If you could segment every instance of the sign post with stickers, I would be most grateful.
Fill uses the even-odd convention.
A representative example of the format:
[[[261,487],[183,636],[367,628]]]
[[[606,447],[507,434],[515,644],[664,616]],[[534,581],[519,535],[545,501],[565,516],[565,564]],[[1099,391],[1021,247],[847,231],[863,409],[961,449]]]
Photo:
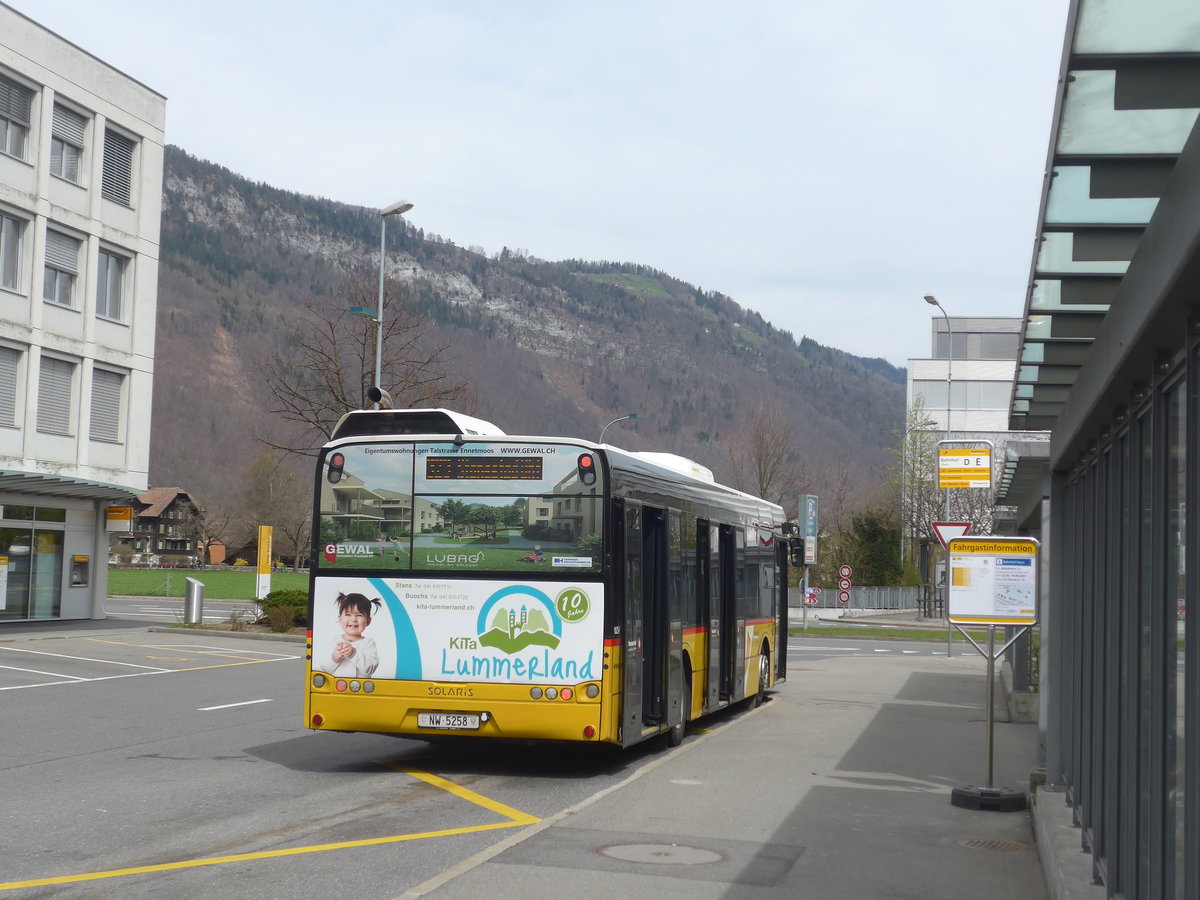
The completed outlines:
[[[953,538],[948,543],[948,599],[947,612],[949,620],[987,660],[986,708],[987,772],[986,786],[954,788],[951,803],[963,808],[1013,811],[1026,809],[1026,798],[1024,792],[993,787],[994,751],[994,689],[996,660],[1038,620],[1038,542],[1032,538],[982,536]],[[988,630],[987,648],[983,648],[963,629],[963,625],[986,626]],[[995,631],[997,626],[1018,628],[1017,632],[996,652]]]

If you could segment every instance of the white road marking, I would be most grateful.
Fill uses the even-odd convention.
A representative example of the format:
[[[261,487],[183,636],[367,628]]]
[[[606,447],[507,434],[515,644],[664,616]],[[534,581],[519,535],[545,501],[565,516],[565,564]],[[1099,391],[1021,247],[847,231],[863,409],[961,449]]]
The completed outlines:
[[[261,699],[229,704],[214,706],[203,708],[199,708],[198,711],[212,711],[259,704],[273,701],[269,699]]]
[[[0,647],[0,649],[15,653],[25,653],[56,658],[128,667],[156,672],[171,671],[161,667],[147,666],[111,660],[53,653],[42,651],[11,647]]]

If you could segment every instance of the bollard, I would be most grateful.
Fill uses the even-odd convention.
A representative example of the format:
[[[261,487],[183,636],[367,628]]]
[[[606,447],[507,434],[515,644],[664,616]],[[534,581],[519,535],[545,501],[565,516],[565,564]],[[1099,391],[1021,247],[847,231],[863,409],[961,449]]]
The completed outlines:
[[[202,624],[204,592],[205,585],[196,578],[186,577],[184,624],[196,625]]]

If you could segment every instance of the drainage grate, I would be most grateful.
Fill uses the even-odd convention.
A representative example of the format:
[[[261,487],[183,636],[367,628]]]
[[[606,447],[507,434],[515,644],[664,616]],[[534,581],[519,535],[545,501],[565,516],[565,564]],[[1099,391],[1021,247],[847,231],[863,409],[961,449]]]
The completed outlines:
[[[1004,852],[1018,852],[1028,849],[1028,845],[1021,842],[1005,840],[992,840],[972,839],[958,842],[959,846],[972,849],[986,850]]]

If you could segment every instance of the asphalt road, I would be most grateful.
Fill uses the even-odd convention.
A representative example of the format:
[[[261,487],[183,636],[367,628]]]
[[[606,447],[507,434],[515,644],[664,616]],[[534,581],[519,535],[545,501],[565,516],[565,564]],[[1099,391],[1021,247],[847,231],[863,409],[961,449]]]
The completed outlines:
[[[202,634],[131,632],[0,643],[0,694],[6,715],[4,753],[0,755],[0,820],[6,823],[0,892],[5,897],[163,898],[340,896],[393,897],[496,842],[506,832],[553,814],[628,777],[657,746],[620,754],[607,748],[576,749],[442,745],[382,736],[312,733],[302,726],[303,646]]]
[[[608,749],[431,744],[392,737],[309,732],[302,723],[303,646],[189,631],[167,633],[132,630],[0,643],[0,695],[6,715],[4,751],[0,756],[0,821],[7,823],[0,873],[2,897],[165,898],[341,896],[391,898],[439,876],[533,822],[547,819],[619,784],[663,750],[657,742],[622,753]],[[833,657],[910,658],[938,655],[938,644],[792,639],[788,661],[796,668]],[[708,727],[737,726],[737,712],[706,721]]]

